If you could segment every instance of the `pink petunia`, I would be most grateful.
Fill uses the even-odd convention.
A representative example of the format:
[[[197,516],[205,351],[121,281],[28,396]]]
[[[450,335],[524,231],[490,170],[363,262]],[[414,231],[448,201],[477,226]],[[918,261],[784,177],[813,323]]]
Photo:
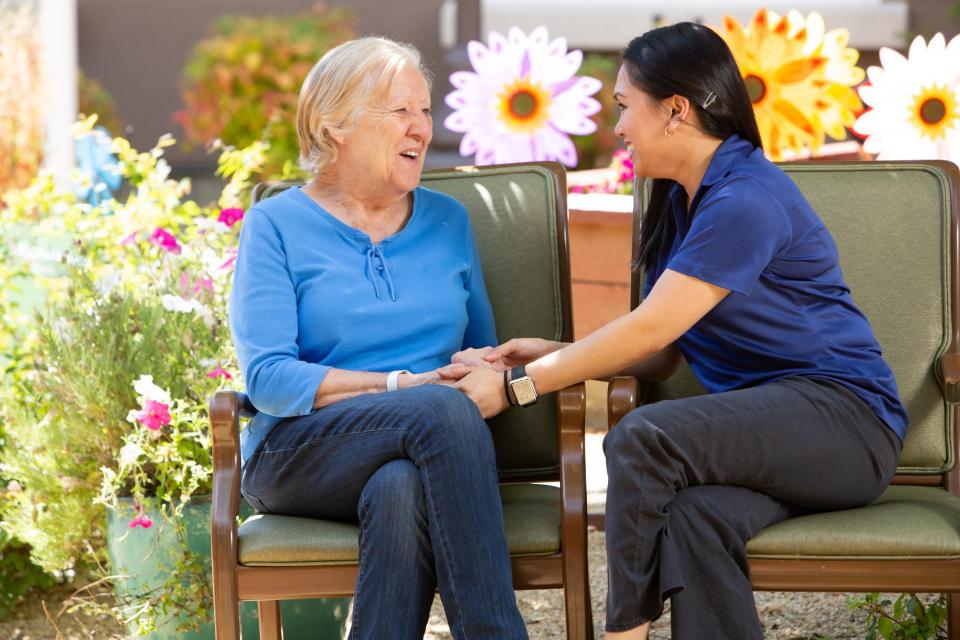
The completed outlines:
[[[240,208],[228,208],[220,211],[218,218],[218,221],[222,223],[227,227],[231,227],[239,221],[241,221],[244,215],[244,210]]]
[[[122,245],[127,245],[131,246],[136,244],[138,232],[133,232],[121,240],[120,243]]]
[[[181,247],[174,236],[162,228],[158,227],[153,232],[150,237],[150,241],[154,244],[160,247],[165,251],[176,254],[181,253]]]
[[[219,377],[223,377],[228,380],[232,380],[232,375],[227,371],[223,368],[218,366],[214,369],[206,374],[208,378],[214,379]]]
[[[148,529],[152,527],[154,523],[145,513],[141,505],[137,505],[137,516],[128,523],[128,527],[131,528],[141,527],[145,529]]]
[[[148,428],[152,430],[157,430],[166,425],[170,424],[171,418],[167,404],[146,398],[142,410],[136,414],[136,419]]]
[[[231,249],[226,252],[225,257],[225,261],[219,266],[217,270],[223,270],[227,269],[231,267],[235,264],[237,257],[237,249]]]
[[[195,282],[193,286],[193,292],[198,293],[204,290],[209,291],[213,291],[214,287],[214,283],[212,279],[208,278],[198,278]]]

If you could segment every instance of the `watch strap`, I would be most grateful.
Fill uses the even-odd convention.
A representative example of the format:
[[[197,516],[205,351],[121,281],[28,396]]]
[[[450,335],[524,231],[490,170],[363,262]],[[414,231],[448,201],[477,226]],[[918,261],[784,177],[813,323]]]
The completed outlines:
[[[503,383],[505,395],[509,406],[516,406],[518,404],[510,386],[510,381],[511,377],[510,374],[510,370],[503,370]]]

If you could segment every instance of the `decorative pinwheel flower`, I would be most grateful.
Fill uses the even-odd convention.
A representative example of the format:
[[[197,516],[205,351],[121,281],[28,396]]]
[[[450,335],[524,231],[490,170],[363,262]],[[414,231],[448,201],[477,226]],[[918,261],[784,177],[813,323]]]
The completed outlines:
[[[825,33],[822,17],[814,11],[806,18],[795,10],[782,17],[772,11],[760,9],[745,29],[733,17],[725,16],[723,29],[717,30],[731,48],[749,91],[766,151],[772,159],[782,159],[786,151],[797,152],[807,148],[815,152],[823,143],[826,135],[839,140],[846,137],[845,127],[851,127],[862,104],[852,87],[863,80],[864,70],[856,66],[859,52],[846,46],[850,35],[846,29],[835,29]]]
[[[474,156],[477,165],[523,161],[557,160],[570,167],[577,164],[577,153],[569,135],[586,135],[596,131],[596,124],[588,117],[600,110],[600,104],[592,97],[601,87],[600,81],[591,77],[575,75],[584,58],[580,50],[568,51],[564,37],[550,41],[546,28],[540,26],[528,35],[513,27],[506,38],[497,32],[489,33],[487,46],[477,40],[468,43],[468,54],[474,71],[454,72],[449,79],[454,89],[446,98],[446,103],[454,110],[443,124],[452,131],[464,134],[460,146],[461,155]]]
[[[945,159],[960,164],[960,36],[954,36],[947,45],[944,35],[937,33],[927,44],[922,36],[917,36],[910,46],[907,58],[891,48],[880,48],[881,67],[871,66],[867,71],[869,83],[860,87],[860,96],[870,109],[854,123],[854,132],[866,138],[863,145],[865,151],[877,154],[878,159]]]

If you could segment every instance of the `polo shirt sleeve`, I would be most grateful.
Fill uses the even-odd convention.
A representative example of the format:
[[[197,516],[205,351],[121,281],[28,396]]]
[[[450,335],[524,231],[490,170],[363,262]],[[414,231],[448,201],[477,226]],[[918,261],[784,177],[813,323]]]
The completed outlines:
[[[300,360],[298,342],[299,322],[294,282],[289,271],[281,234],[263,211],[253,208],[245,217],[241,233],[229,309],[232,337],[251,401],[257,409],[269,415],[281,417],[311,414],[315,392],[331,367]]]
[[[692,223],[677,252],[668,263],[667,268],[744,295],[749,295],[763,272],[771,262],[788,244],[792,231],[788,216],[784,208],[762,184],[751,178],[744,177],[734,179],[717,187],[706,195],[695,213]]]
[[[498,344],[492,307],[486,289],[476,240],[468,220],[466,224],[466,247],[468,262],[468,272],[465,284],[468,296],[466,304],[467,310],[468,324],[464,333],[463,348],[476,348],[488,346],[494,346]]]

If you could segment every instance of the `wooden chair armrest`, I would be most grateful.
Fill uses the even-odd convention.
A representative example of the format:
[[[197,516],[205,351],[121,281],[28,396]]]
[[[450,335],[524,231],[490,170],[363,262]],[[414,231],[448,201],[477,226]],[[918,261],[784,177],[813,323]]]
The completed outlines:
[[[943,383],[943,389],[946,400],[953,404],[960,402],[960,353],[949,352],[942,355],[940,359],[940,367]]]
[[[237,519],[240,481],[239,412],[239,394],[233,391],[217,391],[211,399],[209,408],[213,441],[213,485],[211,533],[213,570],[215,577],[215,589],[223,589],[228,593],[236,594],[237,534]]]
[[[639,383],[637,379],[631,376],[616,376],[609,381],[607,402],[608,412],[608,429],[613,427],[630,411],[637,408],[640,400],[639,395]]]
[[[564,515],[586,509],[585,450],[586,387],[584,383],[579,383],[560,390],[557,394],[559,413],[559,432],[561,488],[563,495],[563,509]]]
[[[561,497],[561,549],[563,553],[563,581],[574,602],[567,601],[567,628],[592,627],[587,550],[587,497],[585,451],[586,384],[579,383],[558,391]]]

